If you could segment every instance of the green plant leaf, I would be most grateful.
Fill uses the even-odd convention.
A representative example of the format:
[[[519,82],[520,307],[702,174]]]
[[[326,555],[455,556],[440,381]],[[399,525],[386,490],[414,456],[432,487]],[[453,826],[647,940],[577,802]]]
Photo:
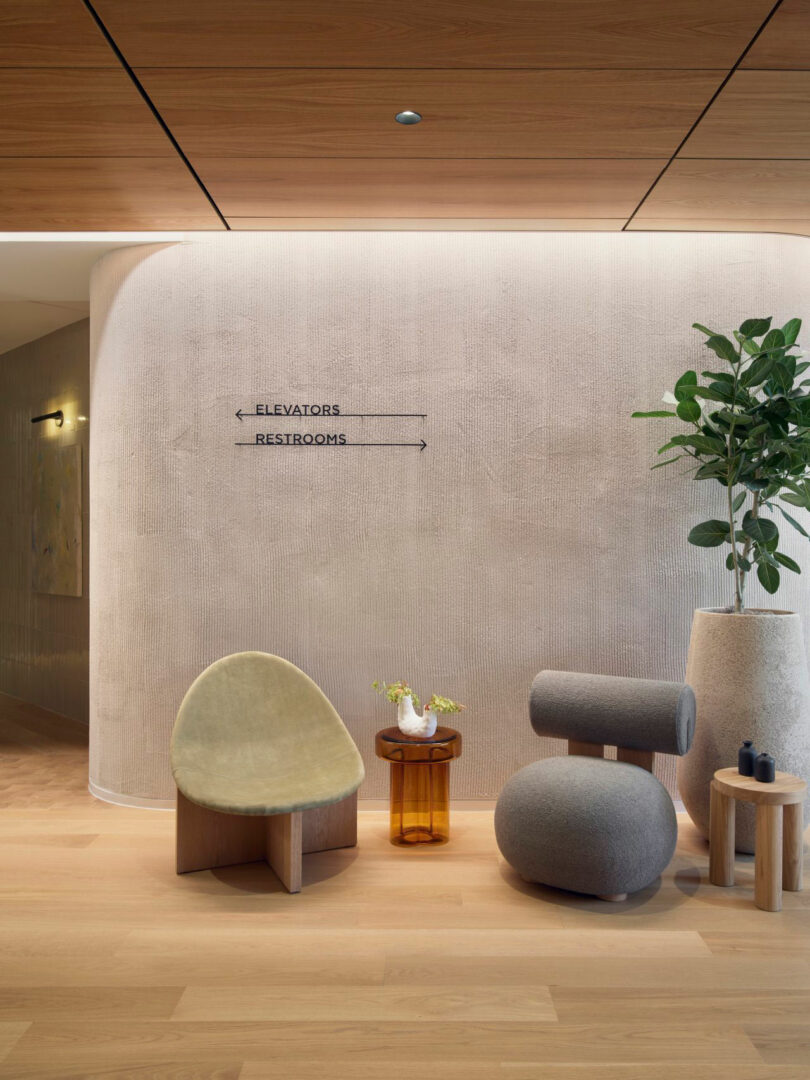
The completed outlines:
[[[754,517],[752,511],[748,511],[743,518],[742,529],[745,534],[755,541],[764,544],[778,539],[778,529],[774,522],[768,519],[759,517]]]
[[[722,545],[729,538],[730,532],[728,523],[715,519],[702,522],[691,529],[688,535],[688,541],[697,547],[714,547]]]
[[[734,381],[734,376],[726,372],[721,372],[703,371],[702,376],[707,379],[725,382],[733,385]]]
[[[786,323],[782,330],[786,346],[791,347],[796,341],[802,324],[802,320],[798,318],[793,318]]]
[[[765,561],[757,563],[757,576],[764,589],[770,594],[774,593],[779,589],[780,579],[779,571],[774,567]]]
[[[721,455],[725,455],[726,451],[726,447],[725,443],[722,439],[699,434],[683,437],[683,445],[688,445],[702,453]]]
[[[749,415],[742,413],[736,413],[724,409],[719,411],[717,415],[728,422],[729,424],[733,422],[737,425],[747,426],[754,423],[755,418]]]
[[[719,479],[725,481],[728,472],[728,468],[725,462],[714,461],[704,464],[697,469],[694,475],[696,479]]]
[[[802,535],[806,538],[810,539],[810,535],[797,520],[780,506],[777,507],[788,522]]]
[[[733,391],[730,385],[726,390],[726,384],[721,384],[708,387],[699,386],[695,388],[695,392],[692,396],[706,400],[717,401],[723,403],[729,403],[733,398]]]
[[[740,380],[741,384],[745,387],[755,386],[765,381],[769,376],[775,365],[776,361],[773,356],[760,355],[741,373]]]
[[[748,319],[743,322],[739,329],[740,334],[747,338],[758,337],[768,333],[772,321],[772,317],[766,318],[758,318]]]
[[[799,574],[801,573],[801,569],[797,563],[790,557],[780,552],[775,552],[774,555],[776,560],[783,566],[795,573]]]
[[[704,344],[713,351],[722,359],[724,359],[733,364],[737,363],[737,351],[731,341],[723,335],[712,335]]]
[[[715,332],[698,323],[693,323],[692,327],[698,330],[706,335],[710,337],[716,336]]]
[[[678,380],[674,389],[674,395],[677,401],[682,401],[693,396],[697,385],[697,375],[695,371],[687,370]]]
[[[631,418],[643,418],[666,417],[677,416],[676,412],[668,410],[656,410],[647,412],[637,411],[631,414]]]
[[[683,459],[684,455],[679,455],[679,456],[672,458],[666,460],[658,463],[652,466],[651,465],[651,469],[657,469],[676,462]]]
[[[778,391],[785,393],[789,392],[792,388],[793,382],[793,376],[788,367],[781,361],[776,361],[770,380],[774,388]]]
[[[737,564],[740,569],[746,573],[751,570],[751,563],[739,551],[737,554]],[[730,552],[726,560],[726,566],[728,570],[734,570],[734,553]]]
[[[742,491],[735,496],[732,503],[732,508],[735,513],[739,510],[746,500],[748,495],[747,491]]]
[[[700,419],[701,413],[701,409],[698,403],[692,400],[681,400],[677,406],[677,414],[679,418],[687,422],[696,422]]]

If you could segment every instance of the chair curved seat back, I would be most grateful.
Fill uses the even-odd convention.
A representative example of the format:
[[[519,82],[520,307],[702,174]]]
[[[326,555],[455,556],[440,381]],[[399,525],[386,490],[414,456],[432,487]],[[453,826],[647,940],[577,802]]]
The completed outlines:
[[[244,652],[221,658],[200,674],[186,693],[174,726],[171,745],[171,769],[178,788],[186,798],[202,806],[225,813],[268,815],[304,810],[339,801],[356,791],[365,776],[361,756],[339,715],[318,686],[295,665],[279,657],[260,652]]]

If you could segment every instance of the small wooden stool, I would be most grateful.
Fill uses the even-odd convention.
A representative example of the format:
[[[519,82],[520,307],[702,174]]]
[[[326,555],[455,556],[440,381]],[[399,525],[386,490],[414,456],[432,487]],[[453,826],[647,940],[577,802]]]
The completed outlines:
[[[710,880],[713,885],[734,886],[735,824],[735,800],[754,803],[756,808],[755,841],[755,905],[764,911],[780,911],[782,906],[782,890],[802,891],[803,833],[803,804],[807,791],[807,784],[796,776],[776,771],[774,783],[764,783],[740,774],[736,767],[717,770],[711,784],[710,821]]]

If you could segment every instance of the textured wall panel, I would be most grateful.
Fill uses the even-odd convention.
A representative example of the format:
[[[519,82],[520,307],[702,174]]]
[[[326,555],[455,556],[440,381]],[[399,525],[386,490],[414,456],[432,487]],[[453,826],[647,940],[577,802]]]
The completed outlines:
[[[464,701],[465,754],[453,768],[456,797],[493,798],[514,769],[561,746],[533,736],[527,718],[528,684],[541,666],[676,679],[683,674],[692,609],[726,602],[730,584],[719,555],[687,546],[687,527],[720,509],[721,490],[648,469],[667,427],[628,419],[632,409],[651,406],[685,367],[705,368],[707,355],[691,321],[726,327],[751,314],[803,315],[806,241],[794,237],[701,235],[276,233],[230,235],[185,245],[111,252],[96,267],[92,284],[91,777],[100,787],[129,796],[167,798],[172,794],[167,752],[171,725],[184,691],[203,666],[232,650],[261,649],[284,655],[315,678],[342,713],[367,762],[366,798],[387,792],[386,768],[373,757],[373,733],[394,717],[368,686],[374,678],[409,678],[424,697],[434,689]],[[237,421],[234,411],[273,401],[334,402],[351,412],[426,412],[427,420],[343,420],[339,424]],[[254,449],[232,445],[258,431],[338,430],[357,441],[427,440],[428,448]],[[804,610],[806,591],[790,581],[779,604]]]
[[[0,608],[0,691],[86,722],[88,715],[88,484],[87,424],[76,417],[88,414],[88,319],[84,319],[0,355]],[[32,525],[32,463],[34,450],[40,440],[56,446],[81,445],[82,453],[83,596],[77,597],[33,592],[31,549]],[[65,412],[65,423],[60,430],[51,422],[31,426],[31,417],[60,408]]]

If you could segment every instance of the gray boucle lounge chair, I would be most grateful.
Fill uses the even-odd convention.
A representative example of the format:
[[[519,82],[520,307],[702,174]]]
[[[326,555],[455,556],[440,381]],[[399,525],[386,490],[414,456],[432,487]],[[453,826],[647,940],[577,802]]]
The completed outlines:
[[[689,750],[694,730],[696,708],[693,690],[686,684],[543,670],[535,679],[530,694],[530,720],[537,734],[568,739],[569,757],[540,760],[523,768],[507,782],[498,800],[495,816],[496,839],[503,855],[525,880],[611,900],[622,900],[654,881],[671,860],[678,835],[675,810],[668,792],[652,773],[655,752],[682,755]],[[618,746],[616,762],[603,759],[604,744]]]

